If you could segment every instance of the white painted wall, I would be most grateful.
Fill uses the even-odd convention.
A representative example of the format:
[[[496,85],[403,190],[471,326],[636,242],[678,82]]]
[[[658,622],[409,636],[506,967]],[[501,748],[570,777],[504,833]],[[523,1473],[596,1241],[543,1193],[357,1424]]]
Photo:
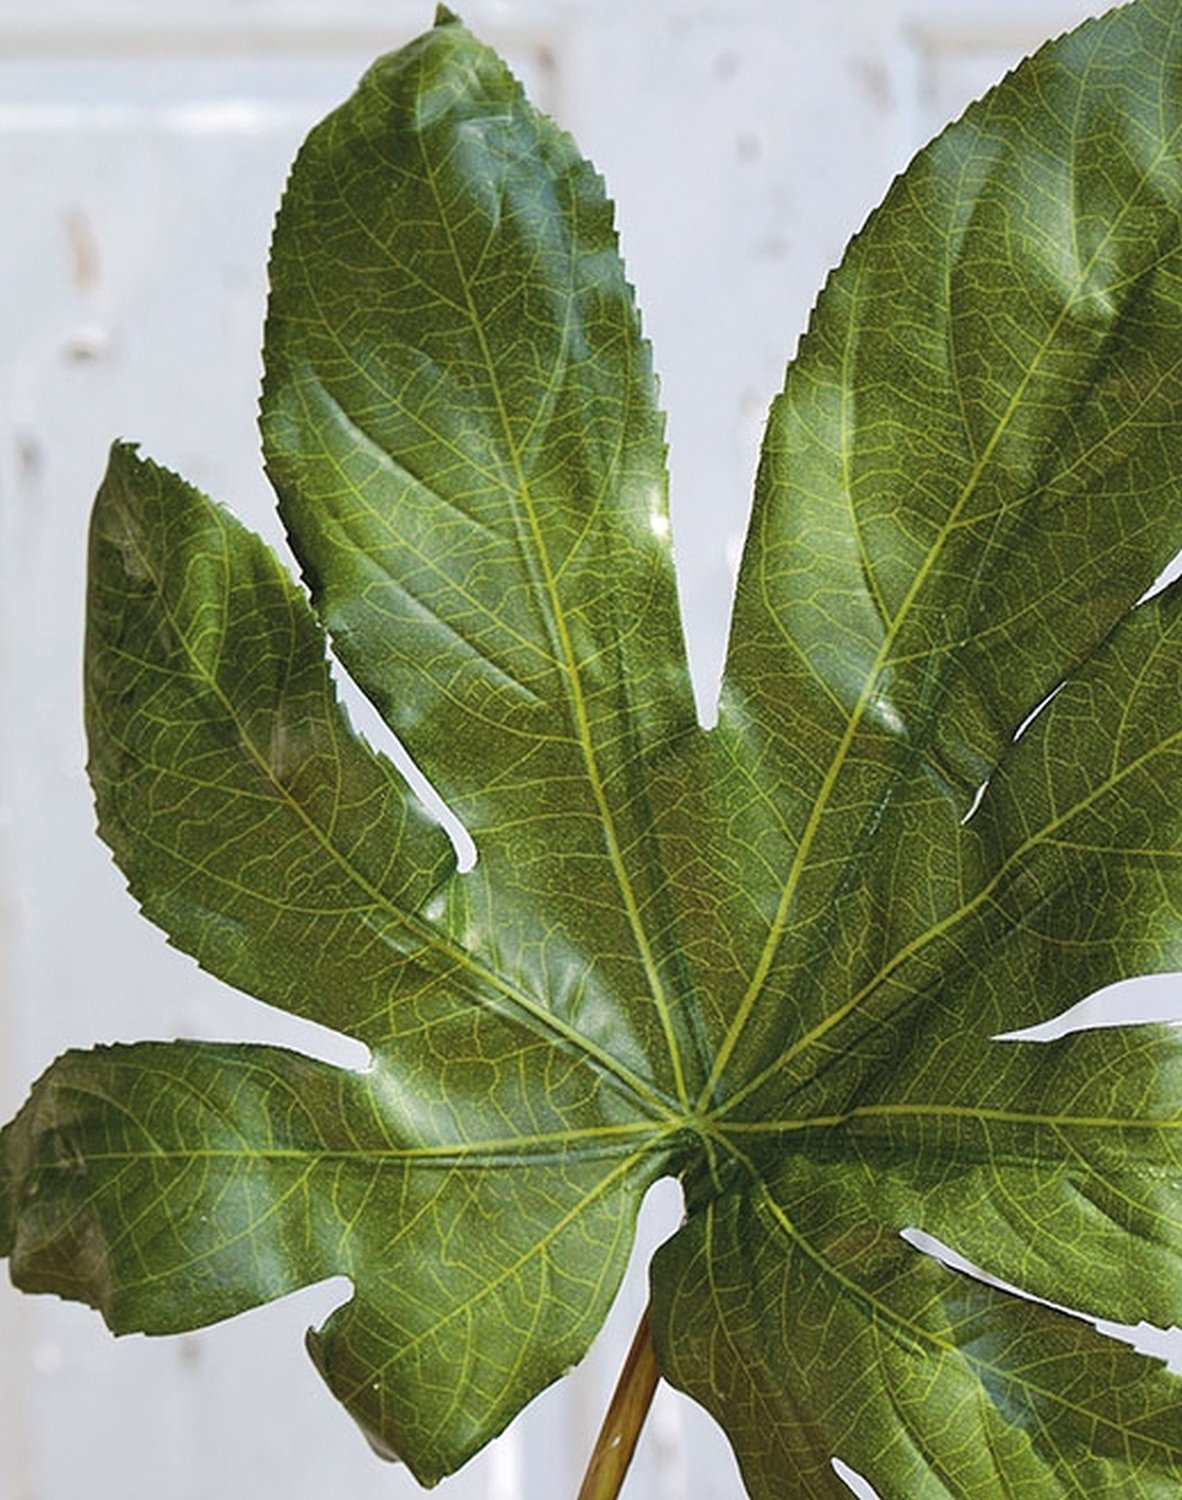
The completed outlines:
[[[271,1013],[202,975],[138,917],[93,829],[83,766],[79,674],[87,510],[112,436],[132,437],[279,541],[258,464],[253,424],[267,235],[288,162],[307,127],[348,91],[369,59],[431,23],[431,0],[0,0],[0,703],[0,1118],[18,1108],[28,1083],[66,1045],[170,1035],[272,1039],[341,1057],[337,1039]],[[827,267],[913,149],[1027,49],[1090,12],[1087,0],[470,0],[464,19],[509,56],[538,101],[568,125],[605,174],[619,205],[624,247],[656,350],[669,417],[677,550],[700,697],[710,703],[762,417]],[[215,1329],[173,1340],[111,1340],[90,1312],[0,1288],[0,1500],[298,1500],[327,1493],[392,1500],[418,1492],[405,1476],[378,1463],[325,1393],[301,1349],[302,1332],[341,1299],[341,1286],[323,1287]],[[514,1432],[439,1491],[444,1500],[555,1500],[572,1495],[645,1291],[639,1266],[603,1340],[573,1379],[539,1400]],[[733,1500],[741,1492],[725,1443],[697,1410],[663,1390],[626,1493],[636,1500]],[[677,1222],[676,1195],[660,1189],[641,1226],[645,1252]]]

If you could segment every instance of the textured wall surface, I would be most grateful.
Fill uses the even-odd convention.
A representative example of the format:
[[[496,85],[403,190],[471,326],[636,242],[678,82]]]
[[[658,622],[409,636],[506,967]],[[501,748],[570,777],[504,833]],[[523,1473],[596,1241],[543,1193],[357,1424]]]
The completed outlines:
[[[178,1035],[276,1040],[349,1061],[340,1040],[272,1013],[202,975],[139,918],[93,829],[82,742],[79,680],[86,515],[111,437],[133,438],[280,542],[258,462],[254,418],[267,234],[289,160],[307,127],[350,89],[369,59],[430,24],[430,0],[45,0],[0,0],[0,688],[0,1112],[17,1109],[29,1080],[68,1044]],[[703,709],[709,715],[762,417],[828,266],[913,150],[1029,48],[1090,12],[1083,0],[469,0],[464,19],[508,56],[536,100],[574,131],[618,201],[624,249],[656,351],[669,418],[675,531],[687,623]],[[324,1493],[392,1500],[418,1492],[407,1477],[378,1463],[324,1392],[301,1347],[302,1331],[348,1294],[344,1285],[324,1286],[221,1327],[172,1340],[110,1340],[94,1314],[47,1299],[24,1299],[0,1284],[0,1500],[298,1500]],[[438,1492],[447,1500],[550,1500],[571,1496],[644,1295],[643,1258],[677,1220],[677,1195],[665,1184],[648,1203],[634,1270],[603,1338],[573,1379],[542,1397],[513,1431]],[[727,1446],[706,1417],[663,1390],[626,1493],[651,1500],[727,1500],[741,1492]],[[1160,1008],[1172,980],[1142,990]]]

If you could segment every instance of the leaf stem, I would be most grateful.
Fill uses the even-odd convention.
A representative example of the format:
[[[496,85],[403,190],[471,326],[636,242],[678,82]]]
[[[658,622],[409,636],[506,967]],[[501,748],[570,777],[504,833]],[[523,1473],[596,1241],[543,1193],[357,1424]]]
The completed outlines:
[[[629,1466],[660,1377],[651,1337],[649,1311],[647,1306],[638,1326],[594,1447],[577,1500],[616,1500]]]

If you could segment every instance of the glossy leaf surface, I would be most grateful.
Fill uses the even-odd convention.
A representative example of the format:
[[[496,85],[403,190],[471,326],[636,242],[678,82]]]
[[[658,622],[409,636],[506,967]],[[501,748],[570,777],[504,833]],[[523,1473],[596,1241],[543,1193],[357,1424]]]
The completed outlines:
[[[213,974],[366,1043],[373,1065],[352,1073],[274,1047],[152,1042],[60,1058],[0,1138],[0,1242],[19,1284],[93,1302],[116,1330],[190,1328],[340,1272],[356,1293],[310,1340],[312,1357],[375,1444],[430,1482],[460,1464],[588,1347],[623,1273],[640,1196],[663,1173],[683,1177],[688,1219],[653,1262],[653,1329],[663,1373],[711,1408],[729,1433],[753,1497],[841,1497],[838,1454],[888,1497],[1168,1496],[1182,1487],[1182,1385],[1076,1315],[1182,1321],[1182,1055],[1173,1030],[1130,1026],[1043,1043],[994,1041],[1123,976],[1182,967],[1182,587],[1142,596],[1182,542],[1182,6],[1142,0],[1046,48],[918,157],[833,273],[769,420],[716,729],[697,728],[677,621],[655,383],[600,182],[566,136],[532,110],[498,60],[452,18],[375,68],[302,149],[275,229],[262,422],[267,461],[312,603],[257,539],[177,477],[117,445],[94,511],[87,666],[91,768],[103,831],[146,914]],[[479,860],[461,873],[448,840],[335,704],[325,638],[472,831]],[[908,1228],[934,1234],[998,1280],[990,1286],[915,1249]]]

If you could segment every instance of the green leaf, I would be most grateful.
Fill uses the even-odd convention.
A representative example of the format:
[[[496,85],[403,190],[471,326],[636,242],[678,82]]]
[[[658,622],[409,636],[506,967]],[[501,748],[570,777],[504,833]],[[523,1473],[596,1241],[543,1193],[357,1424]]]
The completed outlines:
[[[77,1297],[100,1308],[114,1330],[170,1331],[209,1322],[335,1273],[352,1276],[356,1296],[313,1341],[317,1363],[380,1450],[406,1454],[426,1482],[452,1468],[585,1351],[624,1271],[638,1198],[661,1167],[667,1124],[641,1119],[628,1071],[609,1057],[595,1064],[568,1025],[463,951],[431,915],[454,861],[448,840],[404,791],[391,767],[353,735],[333,697],[320,630],[302,596],[261,542],[180,480],[117,445],[93,515],[87,689],[99,822],[148,913],[208,968],[291,1010],[362,1038],[374,1051],[370,1071],[354,1075],[271,1048],[152,1044],[65,1056],[41,1081],[4,1140],[6,1248],[18,1283]]]
[[[190,1328],[338,1273],[355,1293],[309,1341],[316,1364],[377,1447],[430,1483],[462,1462],[587,1348],[619,1284],[641,1195],[663,1173],[682,1178],[687,1220],[652,1264],[654,1338],[663,1373],[713,1410],[732,1440],[752,1497],[841,1497],[835,1454],[865,1473],[885,1499],[1176,1494],[1182,1486],[1182,1385],[1078,1316],[1182,1322],[1182,1043],[1171,1029],[1127,1026],[1041,1043],[999,1039],[1124,976],[1182,967],[1182,583],[1143,598],[1182,536],[1182,4],[1141,0],[1045,48],[915,159],[832,275],[769,419],[716,729],[697,728],[676,613],[655,382],[600,181],[566,136],[532,110],[501,63],[442,8],[434,30],[376,66],[300,152],[275,230],[262,419],[266,460],[312,603],[259,541],[183,481],[117,444],[93,514],[86,672],[91,764],[101,828],[145,912],[206,968],[266,1001],[364,1041],[372,1065],[354,1073],[269,1046],[145,1043],[59,1058],[0,1137],[0,1246],[19,1285],[91,1301],[117,1331]],[[334,697],[324,637],[472,832],[479,858],[469,871],[390,765],[354,733]],[[939,1263],[904,1237],[914,1228],[954,1248],[998,1284]]]
[[[373,1044],[389,1034],[386,1000],[401,971],[420,971],[419,984],[428,987],[430,969],[452,969],[457,959],[425,930],[418,914],[456,866],[451,844],[405,789],[391,766],[356,739],[336,702],[320,629],[305,599],[266,548],[226,513],[171,474],[116,444],[93,514],[90,539],[86,701],[90,764],[101,828],[145,913],[205,967],[266,1000]]]
[[[925,150],[902,176],[831,278],[769,418],[720,711],[731,801],[758,799],[759,856],[699,899],[754,940],[763,915],[772,912],[756,973],[736,965],[733,1012],[714,1072],[748,1075],[782,1057],[782,1035],[747,1024],[765,992],[794,995],[796,1041],[834,1023],[833,986],[858,993],[894,954],[936,928],[1002,859],[963,818],[1028,714],[1085,661],[1178,549],[1180,336],[1178,204],[1182,188],[1178,6],[1133,4],[1043,50]],[[1010,996],[1005,1029],[1024,1025],[1073,1000],[1060,977],[1056,1000],[1033,989]]]
[[[369,72],[355,97],[312,133],[296,164],[273,239],[262,426],[267,462],[287,526],[338,654],[469,829],[479,848],[478,876],[465,884],[464,941],[583,1026],[615,1011],[617,995],[651,994],[654,1004],[635,1010],[636,1069],[683,1106],[702,1076],[691,1013],[673,1008],[681,967],[647,807],[647,765],[695,727],[672,576],[663,443],[650,363],[600,181],[566,136],[531,108],[501,62],[450,20]]]
[[[27,1290],[50,1290],[97,1305],[114,1331],[171,1332],[204,1324],[340,1272],[353,1278],[355,1296],[308,1340],[317,1365],[381,1454],[412,1456],[416,1474],[428,1484],[455,1465],[582,1353],[608,1306],[627,1259],[637,1199],[653,1175],[653,1129],[614,1123],[589,1085],[542,1044],[502,1042],[512,1060],[482,1059],[445,1025],[434,1041],[455,1046],[457,1060],[445,1067],[447,1094],[406,1098],[398,1064],[355,1075],[272,1047],[153,1042],[64,1055],[40,1081],[4,1143],[10,1172],[21,1183],[21,1216],[11,1253],[13,1274]],[[463,1140],[451,1117],[463,1111],[469,1133],[483,1119],[485,1132]]]
[[[713,1200],[655,1260],[656,1314],[674,1329],[660,1356],[670,1378],[689,1384],[730,1431],[740,1430],[745,1477],[752,1494],[847,1500],[849,1491],[830,1466],[834,1447],[886,1497],[932,1500],[974,1496],[1174,1496],[1182,1476],[1178,1431],[1182,1410],[1182,1384],[1158,1366],[1072,1317],[994,1289],[918,1253],[881,1223],[912,1192],[904,1169],[901,1195],[890,1167],[823,1148],[789,1152],[756,1183]]]

